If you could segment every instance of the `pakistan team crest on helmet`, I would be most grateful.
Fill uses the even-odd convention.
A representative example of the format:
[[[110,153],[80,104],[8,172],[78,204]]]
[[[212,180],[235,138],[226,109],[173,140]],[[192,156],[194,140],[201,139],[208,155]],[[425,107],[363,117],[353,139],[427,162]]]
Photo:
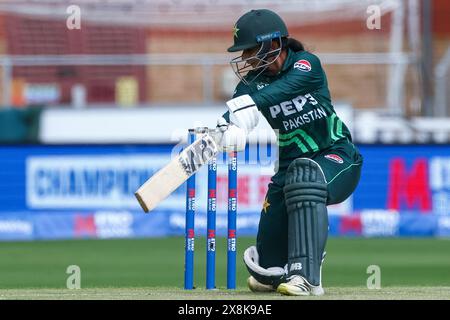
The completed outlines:
[[[233,37],[238,38],[238,32],[240,29],[236,26],[238,25],[234,25],[232,31],[233,33]]]

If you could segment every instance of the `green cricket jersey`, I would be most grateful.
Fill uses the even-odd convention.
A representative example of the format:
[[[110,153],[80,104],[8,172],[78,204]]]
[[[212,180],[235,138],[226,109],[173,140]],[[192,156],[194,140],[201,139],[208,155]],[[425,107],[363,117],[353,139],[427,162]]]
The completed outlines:
[[[292,159],[300,157],[311,157],[317,152],[331,147],[336,143],[347,143],[352,141],[349,130],[337,116],[332,104],[326,76],[319,59],[316,55],[306,51],[295,52],[288,48],[287,57],[280,72],[275,76],[260,75],[256,80],[247,85],[241,81],[236,88],[233,98],[246,94],[250,95],[258,108],[278,135],[280,167],[284,167],[283,163],[288,165]],[[227,113],[223,116],[229,121],[229,114]],[[254,75],[250,73],[246,76],[250,78]]]

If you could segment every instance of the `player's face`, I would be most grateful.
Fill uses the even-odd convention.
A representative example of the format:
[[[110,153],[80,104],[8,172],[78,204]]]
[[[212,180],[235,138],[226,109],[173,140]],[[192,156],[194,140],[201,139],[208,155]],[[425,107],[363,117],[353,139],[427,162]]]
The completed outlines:
[[[242,52],[242,59],[244,60],[249,59],[247,62],[254,68],[256,68],[260,66],[261,62],[261,60],[257,58],[251,58],[256,56],[259,52],[260,48],[259,46],[253,48],[247,49]],[[279,67],[277,63],[273,63],[268,66],[266,71],[271,74],[275,74],[279,72]],[[275,50],[279,48],[279,45],[274,41],[273,40],[271,50]],[[267,62],[272,62],[277,57],[271,57],[267,58]]]
[[[244,60],[248,59],[248,63],[254,68],[256,68],[260,62],[260,60],[255,58],[251,59],[249,59],[250,58],[256,56],[260,48],[259,46],[256,47],[244,50],[242,54],[242,59]]]
[[[281,36],[278,41],[264,42],[260,45],[249,49],[243,50],[241,55],[235,58],[230,61],[233,70],[240,80],[247,84],[253,81],[260,75],[264,73],[271,75],[277,74],[281,68],[282,63],[278,62],[281,52],[278,43],[281,43]],[[244,78],[248,73],[254,71],[253,77],[249,80]],[[275,67],[271,65],[276,64]]]
[[[270,62],[274,61],[272,62],[274,63],[269,64],[267,68],[267,72],[270,74],[277,74],[281,69],[282,63],[281,58],[280,60],[281,55],[276,55],[278,56],[271,57],[267,59]],[[280,47],[276,41],[272,41],[272,45],[271,50],[275,50],[279,48]]]

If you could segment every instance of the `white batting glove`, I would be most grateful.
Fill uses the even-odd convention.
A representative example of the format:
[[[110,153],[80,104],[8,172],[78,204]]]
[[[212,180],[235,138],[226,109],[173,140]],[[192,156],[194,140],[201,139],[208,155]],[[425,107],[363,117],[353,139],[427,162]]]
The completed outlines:
[[[216,126],[219,130],[221,132],[225,132],[228,128],[229,124],[225,119],[224,117],[220,117],[217,121],[217,126]]]
[[[237,151],[241,151],[245,150],[247,136],[246,131],[242,129],[233,124],[229,124],[227,129],[220,134],[217,142],[220,151],[224,152]]]
[[[259,112],[253,99],[248,94],[237,97],[226,102],[227,105],[230,111],[230,119],[240,128],[244,129],[247,134],[251,132],[257,125],[259,121]]]

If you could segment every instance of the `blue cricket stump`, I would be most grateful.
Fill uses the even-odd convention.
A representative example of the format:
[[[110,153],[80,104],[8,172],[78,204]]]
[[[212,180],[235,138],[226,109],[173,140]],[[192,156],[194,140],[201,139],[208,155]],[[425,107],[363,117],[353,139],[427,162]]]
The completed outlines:
[[[195,233],[195,175],[192,175],[187,181],[186,206],[185,240],[185,269],[184,280],[185,278],[184,287],[185,289],[190,290],[194,288],[194,255]],[[190,129],[188,135],[188,144],[192,144],[195,140],[196,136],[195,131],[196,130]]]
[[[228,159],[228,219],[227,264],[227,289],[236,289],[236,261],[237,245],[236,241],[237,199],[237,152],[229,152]]]
[[[208,183],[207,218],[207,241],[206,280],[206,289],[215,289],[215,270],[216,248],[216,195],[217,173],[217,161],[215,157],[208,163]]]

